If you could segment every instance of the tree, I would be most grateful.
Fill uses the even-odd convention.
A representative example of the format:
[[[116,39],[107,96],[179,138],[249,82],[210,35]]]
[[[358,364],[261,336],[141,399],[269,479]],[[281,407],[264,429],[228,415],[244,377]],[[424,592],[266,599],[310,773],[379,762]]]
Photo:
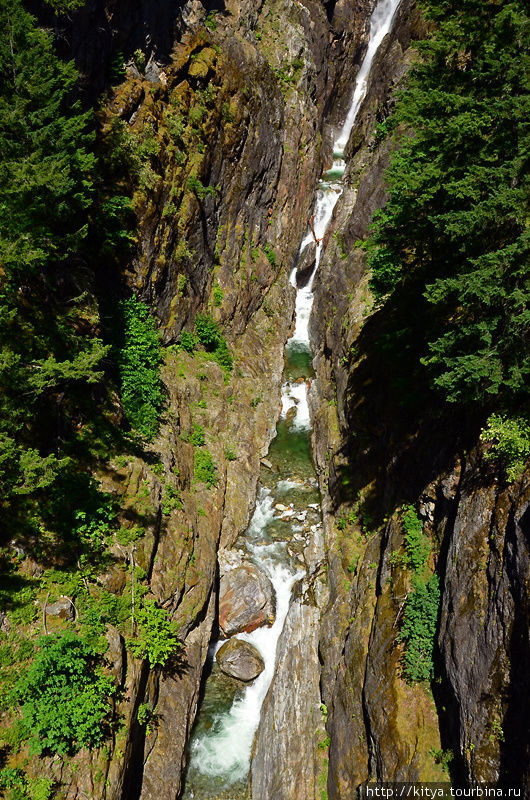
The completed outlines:
[[[400,141],[388,173],[390,199],[385,209],[377,215],[369,247],[373,290],[379,299],[406,287],[403,295],[411,308],[424,315],[426,330],[422,362],[429,371],[434,385],[442,390],[448,401],[486,403],[499,396],[508,403],[526,395],[530,371],[530,243],[529,218],[530,92],[530,20],[526,4],[521,1],[484,3],[478,0],[424,0],[422,5],[429,20],[434,23],[432,35],[420,45],[422,59],[413,70],[396,108],[394,126],[398,126]]]
[[[108,350],[97,336],[98,312],[84,264],[83,244],[87,233],[92,196],[93,136],[89,129],[90,115],[69,101],[78,76],[72,63],[61,62],[54,53],[51,35],[38,28],[19,0],[6,0],[0,5],[0,240],[0,473],[4,502],[15,495],[36,493],[49,486],[67,462],[57,449],[57,425],[70,395],[71,387],[99,382],[102,376],[101,362]]]

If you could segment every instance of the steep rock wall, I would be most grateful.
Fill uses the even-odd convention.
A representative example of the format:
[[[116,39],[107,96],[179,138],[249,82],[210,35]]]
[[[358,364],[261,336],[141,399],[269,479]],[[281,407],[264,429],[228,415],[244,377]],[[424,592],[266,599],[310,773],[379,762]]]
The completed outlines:
[[[514,733],[528,707],[528,684],[523,673],[528,662],[528,535],[526,529],[528,476],[509,488],[484,465],[475,422],[432,405],[423,396],[405,407],[387,377],[375,344],[399,329],[399,320],[389,320],[371,308],[364,253],[358,242],[366,237],[372,213],[385,202],[384,174],[392,144],[379,127],[392,103],[393,92],[414,56],[409,37],[423,35],[423,23],[410,4],[404,3],[393,34],[387,38],[375,63],[372,84],[348,146],[347,186],[336,209],[315,292],[312,332],[317,376],[311,393],[315,425],[313,441],[323,497],[330,598],[321,624],[322,696],[328,710],[327,730],[330,735],[328,797],[347,799],[364,780],[449,780],[441,757],[451,749],[450,776],[463,786],[478,780],[528,786],[528,737]],[[398,565],[403,548],[403,529],[398,509],[405,503],[416,504],[433,545],[430,567],[441,577],[441,600],[437,640],[435,698],[419,684],[410,686],[402,679],[399,631],[404,604],[411,590],[410,575]]]

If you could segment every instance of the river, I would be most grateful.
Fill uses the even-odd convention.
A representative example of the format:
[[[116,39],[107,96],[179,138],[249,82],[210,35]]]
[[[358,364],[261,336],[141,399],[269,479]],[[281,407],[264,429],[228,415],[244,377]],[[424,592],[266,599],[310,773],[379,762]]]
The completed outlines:
[[[246,797],[253,739],[259,724],[261,708],[274,674],[277,644],[288,611],[292,587],[304,573],[302,552],[305,538],[321,525],[318,490],[310,450],[311,423],[308,402],[308,383],[312,377],[312,355],[309,338],[309,323],[313,300],[312,289],[333,211],[342,191],[342,180],[345,168],[344,151],[366,92],[374,56],[390,28],[400,0],[380,0],[371,15],[368,46],[357,75],[353,96],[347,118],[335,141],[333,166],[320,179],[313,217],[313,229],[308,232],[300,246],[300,253],[317,240],[315,264],[308,283],[297,290],[295,329],[286,346],[281,418],[267,458],[273,468],[263,467],[255,511],[245,536],[235,546],[245,561],[251,561],[268,575],[276,593],[276,618],[274,624],[237,637],[251,642],[262,654],[265,664],[263,672],[252,684],[243,687],[220,672],[214,657],[222,642],[212,643],[209,656],[210,671],[190,742],[190,758],[182,798],[186,800],[241,800]],[[289,278],[296,287],[296,269]]]

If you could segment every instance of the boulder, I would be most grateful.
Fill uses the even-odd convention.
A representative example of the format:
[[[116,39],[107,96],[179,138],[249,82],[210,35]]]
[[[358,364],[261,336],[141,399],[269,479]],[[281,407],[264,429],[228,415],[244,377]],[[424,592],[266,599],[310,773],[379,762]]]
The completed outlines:
[[[317,246],[314,241],[308,243],[300,255],[296,265],[296,282],[297,288],[302,288],[309,282],[316,263],[316,258]]]
[[[216,655],[216,660],[221,670],[227,675],[245,682],[249,682],[255,679],[264,669],[264,661],[260,653],[255,646],[247,642],[233,638],[226,642],[219,650]]]
[[[46,614],[50,616],[55,616],[62,619],[73,620],[75,617],[74,607],[71,601],[66,597],[61,597],[56,602],[46,605]]]
[[[252,564],[246,563],[228,572],[221,577],[220,583],[219,606],[219,625],[222,633],[226,638],[241,632],[250,632],[263,625],[272,625],[275,618],[275,599],[274,590],[271,582],[265,574]]]

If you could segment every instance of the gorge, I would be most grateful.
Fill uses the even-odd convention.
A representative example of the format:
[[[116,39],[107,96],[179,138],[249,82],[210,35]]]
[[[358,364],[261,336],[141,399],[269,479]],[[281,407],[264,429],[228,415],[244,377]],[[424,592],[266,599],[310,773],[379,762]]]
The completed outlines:
[[[422,781],[464,787],[486,784],[530,795],[530,629],[529,424],[527,420],[527,131],[522,122],[527,105],[528,15],[523,3],[282,0],[152,3],[100,0],[5,0],[2,7],[1,196],[2,427],[0,431],[0,479],[3,484],[0,610],[0,790],[8,800],[347,800],[369,781]]]

